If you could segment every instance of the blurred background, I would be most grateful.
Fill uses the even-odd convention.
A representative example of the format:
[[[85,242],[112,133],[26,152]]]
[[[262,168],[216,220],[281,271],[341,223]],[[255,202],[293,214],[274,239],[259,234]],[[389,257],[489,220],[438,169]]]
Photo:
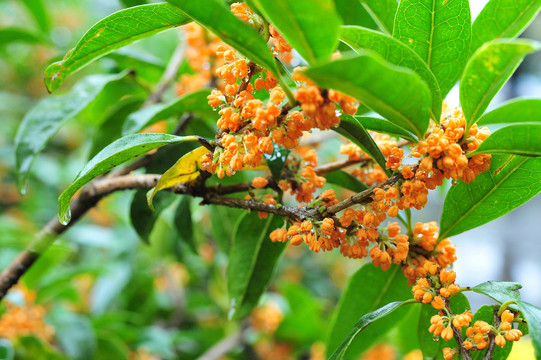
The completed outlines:
[[[155,359],[196,358],[218,341],[228,338],[235,326],[227,321],[228,301],[225,280],[226,246],[239,212],[212,207],[200,207],[197,200],[176,199],[173,204],[191,209],[191,221],[182,234],[173,225],[174,207],[168,206],[159,217],[145,244],[132,226],[134,199],[142,193],[124,192],[109,197],[57,241],[24,277],[24,285],[9,293],[9,301],[34,311],[36,316],[0,320],[0,337],[8,338],[10,322],[26,321],[35,336],[12,340],[0,339],[0,359],[8,358],[16,349],[20,358],[37,359]],[[89,109],[63,127],[33,165],[28,194],[23,197],[17,191],[14,172],[14,140],[17,128],[26,112],[47,94],[43,81],[43,71],[47,65],[62,58],[92,24],[117,10],[142,3],[136,0],[44,0],[44,9],[39,8],[40,1],[0,0],[0,268],[5,268],[38,230],[57,213],[57,197],[84,165],[101,130],[91,126],[118,114],[119,109],[104,111]],[[251,351],[259,358],[289,359],[294,343],[299,358],[317,358],[318,348],[313,346],[323,339],[330,316],[350,275],[362,265],[362,261],[348,260],[334,253],[314,254],[302,248],[288,248],[269,292],[252,319],[266,319],[252,329],[251,340],[230,357]],[[458,248],[457,281],[461,286],[472,286],[487,280],[515,281],[523,284],[522,297],[526,301],[541,307],[541,234],[537,221],[541,221],[541,196],[537,197],[503,217],[481,227],[451,238]],[[158,81],[182,36],[175,28],[132,45],[105,57],[69,78],[59,92],[64,92],[88,74],[115,72],[128,68],[136,68],[142,88]],[[541,53],[528,56],[512,79],[493,102],[491,107],[514,97],[541,97]],[[433,191],[426,209],[413,212],[414,221],[432,222],[441,213],[445,191]],[[341,140],[332,136],[317,150],[322,160],[335,160],[341,156],[334,152]],[[541,20],[538,16],[523,37],[541,40]],[[474,310],[491,300],[475,294],[467,294]],[[475,17],[485,4],[485,0],[471,0],[472,13]],[[447,100],[452,105],[458,105],[458,91],[454,88]],[[528,359],[531,348],[517,358]],[[176,96],[173,88],[165,97]],[[179,243],[178,236],[190,239]],[[4,303],[0,312],[9,310]],[[242,181],[241,173],[234,180]]]

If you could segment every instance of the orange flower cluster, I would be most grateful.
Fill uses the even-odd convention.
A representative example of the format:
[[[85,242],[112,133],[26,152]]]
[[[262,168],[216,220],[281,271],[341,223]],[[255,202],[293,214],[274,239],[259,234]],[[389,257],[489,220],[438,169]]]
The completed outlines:
[[[440,310],[445,307],[445,299],[449,298],[452,294],[459,292],[459,287],[455,284],[456,274],[454,271],[440,268],[438,265],[429,261],[425,261],[423,268],[426,273],[426,277],[418,278],[415,286],[413,286],[412,291],[414,298],[426,304],[430,303],[435,309]]]
[[[483,350],[488,346],[489,340],[489,334],[491,333],[495,335],[495,344],[502,347],[506,345],[506,341],[518,341],[522,335],[521,331],[517,329],[513,329],[511,322],[512,322],[515,316],[511,311],[505,310],[501,316],[501,322],[497,329],[484,321],[476,321],[473,327],[469,327],[466,332],[467,338],[463,343],[464,348],[469,350],[475,348],[479,350]]]
[[[39,305],[34,304],[36,296],[35,292],[19,286],[15,289],[22,292],[24,299],[24,305],[17,305],[8,301],[5,303],[7,310],[0,318],[0,338],[14,339],[23,336],[34,336],[46,342],[51,343],[54,335],[54,328],[45,323],[45,319],[46,311],[44,307]]]
[[[476,155],[468,159],[467,153],[476,150],[483,141],[490,135],[490,131],[486,128],[478,129],[476,125],[472,126],[467,137],[464,136],[466,121],[463,113],[461,109],[457,107],[453,112],[442,118],[440,125],[434,127],[431,134],[425,140],[421,140],[416,147],[412,148],[412,155],[416,157],[428,156],[435,161],[436,166],[432,170],[435,174],[435,176],[455,180],[461,180],[467,183],[471,182],[482,172],[487,170],[490,166],[490,161],[491,155],[488,154]]]
[[[295,91],[295,98],[300,104],[302,111],[308,122],[311,128],[317,128],[321,130],[326,130],[340,123],[340,119],[336,112],[336,104],[339,104],[344,113],[350,115],[354,115],[357,111],[359,104],[357,100],[351,97],[334,90],[322,90],[300,72],[305,68],[299,67],[294,70],[293,79],[299,82],[300,86]]]
[[[187,45],[185,56],[187,61],[194,73],[195,74],[182,74],[176,86],[176,91],[178,95],[186,94],[209,86],[212,81],[212,76],[216,68],[223,64],[223,60],[218,58],[216,54],[217,47],[223,43],[220,39],[202,27],[193,22],[182,27],[183,28]],[[222,84],[218,84],[218,88],[222,88]]]
[[[341,241],[344,237],[345,233],[340,228],[336,227],[332,218],[326,218],[321,221],[315,221],[307,220],[293,224],[289,229],[281,228],[275,230],[271,232],[270,237],[273,242],[285,242],[289,240],[292,245],[297,246],[303,243],[307,244],[310,249],[315,252],[324,251],[329,251],[340,246]],[[327,190],[322,193],[312,203],[322,206],[331,206],[338,203],[334,190]]]
[[[296,200],[300,203],[308,203],[313,199],[313,195],[316,190],[323,187],[326,182],[324,177],[317,175],[314,168],[317,166],[318,162],[317,154],[314,149],[307,149],[303,147],[295,149],[302,156],[302,160],[296,160],[289,157],[285,165],[286,171],[294,175],[293,177],[286,180],[281,180],[279,183],[280,188],[285,192],[290,191],[291,194],[296,196]]]
[[[369,186],[386,181],[387,176],[381,167],[376,164],[369,164],[369,166],[358,167],[352,170],[351,174],[356,177],[362,182]],[[391,154],[392,149],[396,148],[397,144],[396,140],[388,135],[374,132],[371,132],[371,135],[378,146],[384,157],[388,158]],[[357,154],[363,154],[362,150],[354,144],[349,144],[340,148],[340,153],[348,155],[350,161],[361,160]]]

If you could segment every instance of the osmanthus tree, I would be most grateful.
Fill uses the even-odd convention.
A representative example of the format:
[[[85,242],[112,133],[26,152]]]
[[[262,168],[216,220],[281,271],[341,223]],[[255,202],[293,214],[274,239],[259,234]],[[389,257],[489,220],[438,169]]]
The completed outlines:
[[[458,286],[452,267],[457,255],[449,237],[480,226],[509,212],[541,192],[541,99],[516,99],[486,113],[489,104],[527,54],[539,50],[539,43],[517,38],[540,11],[541,0],[490,0],[472,25],[468,0],[253,0],[229,5],[220,0],[171,0],[167,2],[132,7],[110,15],[90,28],[72,51],[44,71],[48,90],[54,93],[68,76],[115,49],[170,28],[183,26],[186,41],[178,49],[152,94],[129,109],[120,126],[102,128],[92,150],[94,155],[59,197],[59,214],[36,235],[34,240],[0,275],[1,298],[53,242],[105,196],[120,190],[139,189],[138,198],[149,203],[132,224],[143,239],[148,237],[158,214],[179,194],[200,198],[201,204],[243,209],[232,236],[227,272],[231,319],[243,320],[258,303],[286,246],[306,246],[314,252],[334,251],[366,263],[350,280],[336,309],[325,346],[328,359],[356,358],[390,332],[417,345],[424,358],[505,359],[520,336],[530,333],[537,356],[541,360],[541,310],[521,300],[517,283],[490,281],[474,286]],[[20,189],[24,192],[32,163],[62,125],[89,106],[100,106],[100,96],[120,102],[127,96],[121,85],[133,72],[87,76],[65,94],[49,96],[28,112],[20,126],[16,140],[16,164]],[[449,180],[452,184],[445,199],[441,222],[415,223],[412,209],[420,210],[426,205],[429,193]],[[348,140],[338,150],[348,159],[320,164],[315,146],[334,131]],[[162,94],[174,79],[184,55],[192,71],[181,76],[177,86],[178,98],[163,103]],[[498,305],[485,305],[473,314],[465,294],[469,290],[491,297]],[[459,81],[461,108],[450,108],[443,100]],[[181,120],[170,134],[157,131],[156,123],[171,116]],[[232,175],[258,170],[249,181],[238,182]],[[163,156],[179,160],[167,170],[159,167]],[[179,206],[174,216],[181,224],[186,218],[185,207]],[[166,144],[194,143],[173,153]],[[411,324],[396,323],[397,316],[410,318]],[[492,135],[487,125],[499,127]],[[209,135],[209,120],[216,126]],[[306,142],[300,139],[313,132]]]

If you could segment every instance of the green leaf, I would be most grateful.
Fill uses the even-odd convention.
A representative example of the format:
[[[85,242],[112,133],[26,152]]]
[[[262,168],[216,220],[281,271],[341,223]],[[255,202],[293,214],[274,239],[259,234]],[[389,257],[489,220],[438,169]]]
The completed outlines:
[[[338,360],[343,358],[346,352],[353,341],[366,327],[370,325],[377,320],[382,318],[388,315],[392,312],[398,308],[403,305],[412,303],[417,301],[410,298],[410,300],[393,302],[382,307],[370,313],[363,315],[355,324],[353,328],[344,341],[335,351],[328,360]]]
[[[43,43],[47,43],[48,41],[45,37],[40,34],[37,34],[29,30],[21,28],[13,27],[7,27],[0,29],[0,47],[4,47],[11,43],[17,42],[30,44]]]
[[[55,329],[55,337],[64,351],[71,359],[78,360],[88,360],[93,359],[93,355],[96,347],[96,342],[94,330],[89,320],[85,316],[71,312],[57,311],[48,316],[48,320]]]
[[[478,149],[468,154],[468,157],[480,154],[514,154],[524,156],[541,156],[541,124],[516,124],[503,127],[492,134],[486,139],[481,144]]]
[[[472,42],[470,54],[472,54],[485,43],[500,38],[513,38],[518,37],[535,18],[541,7],[541,0],[490,0],[486,5],[473,23]]]
[[[439,83],[442,96],[444,98],[460,77],[467,61],[471,40],[471,18],[469,0],[401,0],[396,14],[393,36],[413,48],[427,64],[434,74]]]
[[[288,303],[289,311],[287,311],[275,334],[276,339],[286,339],[290,342],[307,344],[310,345],[317,341],[321,341],[322,334],[325,330],[325,323],[322,318],[320,299],[316,296],[303,284],[287,283],[279,288],[279,294],[285,297]]]
[[[344,171],[340,170],[336,170],[323,175],[327,180],[327,182],[333,184],[338,185],[344,188],[358,193],[367,189],[368,189],[368,186],[360,181],[352,175]]]
[[[122,136],[121,132],[123,124],[128,116],[139,109],[144,102],[144,99],[139,97],[130,97],[120,101],[116,109],[107,116],[99,127],[95,129],[92,141],[92,146],[88,155],[90,158],[94,156],[106,146]]]
[[[303,73],[322,87],[335,89],[341,91],[358,99],[365,105],[399,126],[415,134],[420,140],[428,127],[429,117],[429,110],[431,106],[431,97],[427,86],[421,78],[410,70],[398,67],[387,62],[375,53],[364,51],[354,57],[347,57],[322,65],[308,69]]]
[[[378,163],[388,176],[392,175],[390,171],[386,166],[386,161],[382,153],[370,134],[366,131],[362,125],[355,117],[345,114],[341,116],[340,126],[332,129],[350,140],[358,146],[374,160]]]
[[[335,4],[337,11],[341,17],[344,25],[354,25],[361,26],[372,29],[377,29],[378,27],[371,15],[368,13],[360,1],[356,0],[335,0]]]
[[[479,48],[469,61],[465,69],[460,84],[460,100],[467,122],[467,129],[469,129],[488,107],[493,98],[503,86],[522,61],[526,55],[539,49],[539,45],[534,42],[526,40],[507,40],[503,39],[488,43]]]
[[[401,42],[389,36],[376,31],[356,26],[343,26],[341,33],[340,38],[353,49],[366,49],[374,51],[380,55],[387,61],[395,65],[411,69],[419,75],[428,85],[430,89],[432,98],[432,118],[439,122],[442,106],[442,98],[437,80],[432,72],[418,54],[409,47]]]
[[[488,281],[471,288],[471,290],[478,293],[483,294],[502,304],[510,300],[520,300],[520,295],[519,291],[522,287],[522,285],[518,283],[514,282],[494,281]]]
[[[270,170],[273,177],[276,182],[280,182],[282,172],[284,168],[287,158],[291,151],[290,149],[286,149],[276,144],[273,144],[273,153],[269,155],[270,154],[264,154],[265,161]]]
[[[94,75],[86,77],[80,82],[67,94],[47,98],[41,101],[26,114],[18,130],[15,141],[15,157],[18,185],[23,194],[26,190],[26,184],[32,164],[37,155],[42,151],[55,133],[68,121],[80,113],[95,100],[104,90],[108,84],[122,79],[127,74],[125,73],[110,75]]]
[[[341,23],[341,19],[336,10],[333,0],[298,0],[294,1],[286,0],[252,0],[268,21],[273,24],[280,33],[289,43],[308,63],[313,64],[319,61],[327,61],[338,46],[338,35]],[[325,26],[321,26],[321,19],[325,18]]]
[[[248,315],[257,304],[261,295],[265,292],[270,281],[276,265],[285,247],[283,243],[272,243],[269,236],[272,231],[282,226],[283,221],[279,216],[269,215],[267,219],[260,220],[256,212],[246,213],[240,218],[234,231],[232,247],[229,256],[229,264],[227,270],[227,280],[230,299],[230,306],[229,319],[241,319]]]
[[[192,219],[191,206],[191,200],[189,196],[182,196],[180,201],[176,208],[173,219],[175,227],[177,231],[178,236],[182,242],[186,244],[197,254],[197,246],[195,242],[194,235]]]
[[[477,123],[480,127],[482,125],[497,124],[528,123],[534,123],[541,122],[541,99],[514,99],[509,101],[497,108],[487,113],[481,117]]]
[[[50,30],[50,22],[49,13],[46,8],[43,0],[24,0],[22,1],[29,11],[34,19],[36,23],[43,32],[48,33]]]
[[[158,219],[164,210],[174,201],[174,197],[167,193],[160,193],[154,200],[154,210],[150,209],[147,204],[147,196],[146,198],[147,190],[136,190],[130,206],[130,221],[133,227],[139,236],[146,244],[150,244],[150,235]]]
[[[117,50],[107,55],[106,58],[114,60],[115,64],[113,68],[123,70],[128,69],[134,71],[137,78],[149,84],[156,84],[164,73],[166,66],[166,62],[157,56],[141,50],[133,48],[128,46]]]
[[[59,88],[67,76],[78,70],[111,51],[162,31],[185,24],[191,21],[187,16],[177,9],[168,4],[162,3],[137,6],[119,11],[103,19],[94,25],[80,40],[74,49],[69,52],[62,61],[51,64],[45,71],[45,82],[48,89],[51,93]]]
[[[126,134],[138,132],[155,123],[173,116],[179,116],[190,112],[211,116],[216,116],[216,114],[208,104],[207,96],[212,92],[208,89],[203,89],[172,100],[167,103],[162,103],[153,105],[140,110],[130,115],[127,119],[123,126],[122,133]]]
[[[483,305],[474,315],[471,324],[473,324],[477,321],[484,321],[494,326],[494,305]],[[492,355],[492,360],[503,360],[507,358],[513,346],[513,342],[506,342],[506,344],[503,348],[499,346],[496,346]],[[482,360],[486,354],[487,350],[486,349],[481,351],[472,351],[471,353],[473,360]]]
[[[235,228],[235,221],[245,213],[245,210],[224,207],[211,205],[210,208],[210,213],[211,231],[213,239],[216,241],[220,248],[225,253],[229,253],[231,247],[233,235]]]
[[[388,134],[392,136],[399,137],[410,141],[415,143],[416,139],[407,131],[391,122],[385,119],[378,118],[374,117],[360,116],[354,116],[362,125],[366,130],[374,131],[380,133],[384,133]]]
[[[369,14],[370,14],[377,24],[379,28],[383,31],[388,34],[392,34],[393,32],[394,23],[396,12],[397,12],[398,4],[396,0],[360,0],[361,3]]]
[[[356,321],[365,315],[372,320],[374,315],[386,314],[376,311],[385,305],[394,302],[397,307],[404,301],[412,297],[410,289],[407,285],[406,279],[402,274],[399,266],[392,266],[390,270],[384,272],[370,263],[365,265],[351,277],[347,286],[342,295],[329,329],[326,347],[328,353],[339,353],[339,348],[352,329],[358,330],[362,327],[356,326]],[[348,345],[347,358],[356,358],[370,347],[379,341],[408,310],[404,309],[391,316],[377,322],[364,331],[362,335]],[[386,310],[394,310],[392,306]]]
[[[240,52],[251,60],[273,72],[277,76],[279,76],[274,59],[266,43],[256,31],[249,25],[243,22],[230,12],[220,0],[200,0],[196,1],[188,0],[167,0],[172,4],[179,8],[194,20],[211,31],[222,40]]]
[[[117,140],[105,148],[92,159],[81,171],[72,183],[59,197],[59,211],[58,216],[61,223],[65,224],[69,223],[71,217],[70,210],[70,200],[77,191],[93,179],[119,165],[152,150],[168,144],[177,144],[186,141],[197,141],[197,138],[192,136],[182,137],[166,134],[155,134],[148,133],[144,134],[135,134],[126,136]]]
[[[445,200],[441,218],[440,238],[445,238],[477,227],[504,215],[527,201],[541,191],[541,183],[538,179],[541,175],[541,158],[515,156],[511,159],[506,155],[494,155],[491,160],[492,164],[490,169],[482,173],[472,182],[468,184],[461,182],[450,189]]]
[[[528,324],[529,334],[530,334],[535,352],[536,359],[541,359],[541,309],[530,304],[522,301],[518,301],[517,303],[522,313]]]

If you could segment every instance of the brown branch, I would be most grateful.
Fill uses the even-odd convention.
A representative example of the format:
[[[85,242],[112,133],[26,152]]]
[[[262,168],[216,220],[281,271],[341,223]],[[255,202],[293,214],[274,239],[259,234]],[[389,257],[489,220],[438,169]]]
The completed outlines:
[[[327,213],[334,214],[340,211],[350,207],[356,204],[364,203],[371,199],[374,189],[379,188],[383,188],[384,186],[396,184],[399,180],[403,179],[401,174],[399,173],[392,176],[388,179],[382,183],[374,185],[368,189],[354,195],[349,198],[342,201],[335,205],[331,206],[327,209]]]
[[[66,225],[60,224],[55,216],[35,237],[34,241],[20,254],[13,261],[0,275],[0,300],[2,300],[8,291],[32,265],[38,258],[54,241],[56,237],[64,232],[89,210],[96,205],[101,198],[116,191],[134,189],[150,189],[156,185],[161,175],[151,174],[142,175],[136,174],[130,174],[121,176],[97,178],[90,182],[82,191],[80,195],[71,202],[72,220]],[[230,186],[205,187],[204,180],[211,175],[203,172],[200,177],[191,183],[180,184],[168,189],[173,192],[203,198],[202,204],[212,204],[275,214],[297,221],[301,221],[308,218],[320,220],[350,206],[367,201],[371,196],[375,188],[393,184],[402,178],[400,174],[393,176],[383,183],[355,195],[327,209],[327,214],[322,214],[316,209],[306,207],[295,207],[267,204],[251,200],[246,200],[222,196],[227,193],[237,192],[245,188],[250,188],[250,183],[246,183]],[[350,165],[350,162],[341,162],[342,166]],[[337,162],[330,167],[338,167]],[[320,168],[321,172],[330,168]]]
[[[489,336],[489,345],[487,349],[487,351],[484,357],[483,356],[483,360],[492,360],[493,356],[493,353],[496,347],[495,338],[496,337],[494,333],[490,331]],[[494,328],[498,328],[500,325],[501,320],[499,316],[498,315],[498,311],[499,309],[495,307],[494,310]]]

